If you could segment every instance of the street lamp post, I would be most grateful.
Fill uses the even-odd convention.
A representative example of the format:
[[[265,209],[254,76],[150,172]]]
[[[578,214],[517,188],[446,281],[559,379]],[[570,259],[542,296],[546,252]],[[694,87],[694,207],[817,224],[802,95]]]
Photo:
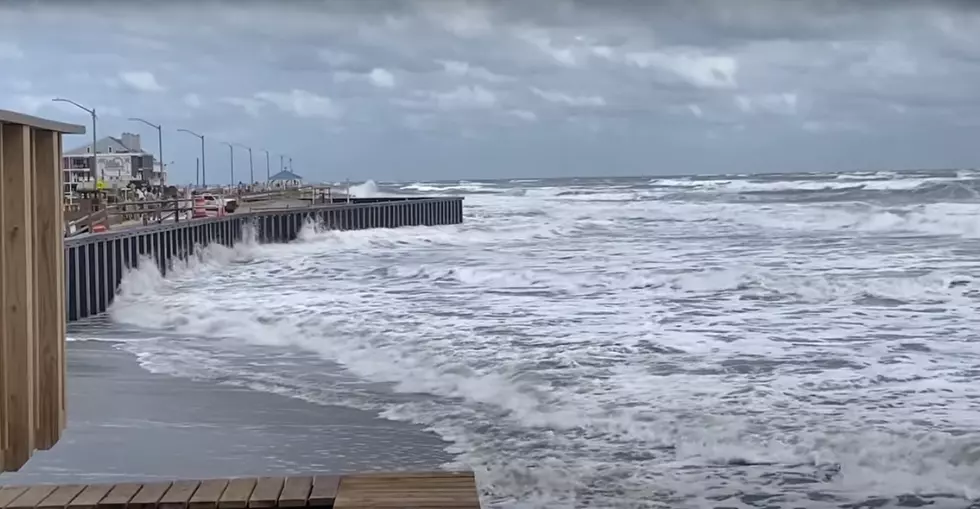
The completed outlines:
[[[227,142],[221,142],[229,147],[230,161],[230,174],[231,186],[233,187],[235,186],[234,169],[234,144]]]
[[[178,132],[182,132],[187,133],[196,137],[200,139],[201,143],[201,185],[206,188],[206,174],[205,151],[205,136],[189,130],[185,129],[177,129]]]
[[[238,146],[247,150],[249,154],[249,160],[250,178],[249,187],[255,183],[254,176],[253,153],[252,148],[241,144],[235,144]]]
[[[89,109],[69,99],[59,98],[53,98],[52,102],[63,102],[71,104],[89,113],[92,119],[92,145],[93,165],[90,169],[93,175],[95,175],[98,169],[97,160],[97,138],[96,131],[97,117],[95,108]],[[98,176],[100,181],[104,182],[104,170],[101,170]]]
[[[270,169],[270,154],[268,150],[263,149],[266,155],[267,183],[269,182],[271,178]]]
[[[290,157],[288,158],[289,164],[289,171],[292,172],[293,172],[293,162],[292,157]]]
[[[138,117],[133,117],[128,120],[133,121],[140,122],[154,128],[158,131],[158,148],[161,173],[161,178],[159,186],[160,190],[162,190],[164,184],[163,180],[164,170],[164,158],[162,146],[162,129],[161,125],[154,124]]]

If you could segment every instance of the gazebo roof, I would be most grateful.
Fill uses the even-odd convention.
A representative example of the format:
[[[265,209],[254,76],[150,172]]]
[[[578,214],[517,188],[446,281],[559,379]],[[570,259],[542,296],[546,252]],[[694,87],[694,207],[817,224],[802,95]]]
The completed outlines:
[[[302,177],[288,170],[284,170],[274,175],[270,178],[271,181],[275,181],[284,180],[282,181],[291,180],[302,180]]]

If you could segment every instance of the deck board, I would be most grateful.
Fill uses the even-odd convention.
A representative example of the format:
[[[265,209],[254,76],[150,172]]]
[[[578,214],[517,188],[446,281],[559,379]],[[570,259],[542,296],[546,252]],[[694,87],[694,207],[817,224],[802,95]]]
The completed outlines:
[[[457,473],[435,474],[424,475],[392,473],[394,474],[368,474],[344,476],[341,480],[334,505],[334,509],[393,508],[411,507],[415,509],[432,508],[472,508],[479,509],[479,499],[473,474],[461,475]]]
[[[466,472],[397,472],[344,475],[318,475],[198,480],[183,480],[167,482],[73,485],[0,486],[0,509],[259,509],[336,508],[341,509],[364,508],[442,508],[479,509],[479,499],[473,474]]]
[[[278,507],[306,507],[312,489],[313,481],[313,476],[304,476],[300,477],[287,477],[278,500]]]
[[[85,489],[86,485],[76,484],[74,485],[65,485],[59,486],[46,498],[36,506],[39,509],[63,509]]]
[[[314,477],[312,489],[309,498],[308,502],[311,507],[332,507],[334,503],[339,485],[340,480],[340,476],[320,475]]]
[[[67,507],[73,509],[92,509],[96,508],[98,503],[106,496],[113,487],[113,485],[107,484],[93,484],[85,487],[81,493],[68,503]]]
[[[175,481],[160,500],[157,507],[160,509],[185,509],[194,493],[200,484],[200,482],[195,480],[191,481]]]
[[[260,477],[257,481],[256,486],[248,502],[248,508],[272,508],[276,506],[285,481],[284,477]]]
[[[31,487],[7,505],[7,509],[33,509],[53,492],[58,487],[50,485],[37,485]]]
[[[168,492],[172,484],[171,482],[160,482],[156,483],[150,483],[144,484],[137,494],[130,500],[128,509],[155,509],[164,495]]]
[[[10,486],[0,489],[0,509],[7,507],[12,502],[30,488],[26,486]]]
[[[216,509],[221,497],[230,482],[226,479],[215,479],[203,481],[189,501],[189,509]]]
[[[126,509],[129,503],[132,499],[142,488],[142,484],[132,483],[123,483],[115,485],[97,505],[98,509]]]
[[[247,509],[248,502],[257,483],[257,479],[251,478],[240,478],[230,480],[229,484],[219,500],[218,505],[218,509]]]

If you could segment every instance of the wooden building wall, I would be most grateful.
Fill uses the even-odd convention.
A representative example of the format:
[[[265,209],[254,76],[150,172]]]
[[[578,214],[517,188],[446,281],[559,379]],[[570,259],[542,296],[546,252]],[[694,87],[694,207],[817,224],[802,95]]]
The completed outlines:
[[[83,134],[84,127],[56,122],[0,109],[0,270],[0,389],[0,471],[14,471],[22,467],[38,449],[48,449],[58,441],[65,426],[65,285],[61,155],[62,151],[62,134]]]

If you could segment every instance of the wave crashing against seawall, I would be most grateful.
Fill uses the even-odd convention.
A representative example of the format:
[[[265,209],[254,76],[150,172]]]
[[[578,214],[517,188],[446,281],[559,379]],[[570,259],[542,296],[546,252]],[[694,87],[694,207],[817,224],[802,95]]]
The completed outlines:
[[[152,264],[130,275],[111,313],[116,328],[139,332],[142,340],[126,343],[149,369],[258,387],[324,403],[348,405],[423,424],[450,440],[459,463],[477,469],[490,506],[617,507],[726,505],[812,507],[872,502],[894,506],[914,499],[938,507],[960,507],[980,489],[980,392],[975,371],[980,350],[971,333],[978,326],[976,272],[980,209],[962,193],[937,189],[977,189],[977,176],[969,172],[889,173],[463,182],[379,183],[376,192],[402,195],[466,194],[466,223],[449,227],[333,232],[308,226],[295,244],[245,245],[192,263],[163,279],[153,275]],[[340,367],[345,383],[338,381],[320,364]],[[286,362],[303,356],[306,372]]]

